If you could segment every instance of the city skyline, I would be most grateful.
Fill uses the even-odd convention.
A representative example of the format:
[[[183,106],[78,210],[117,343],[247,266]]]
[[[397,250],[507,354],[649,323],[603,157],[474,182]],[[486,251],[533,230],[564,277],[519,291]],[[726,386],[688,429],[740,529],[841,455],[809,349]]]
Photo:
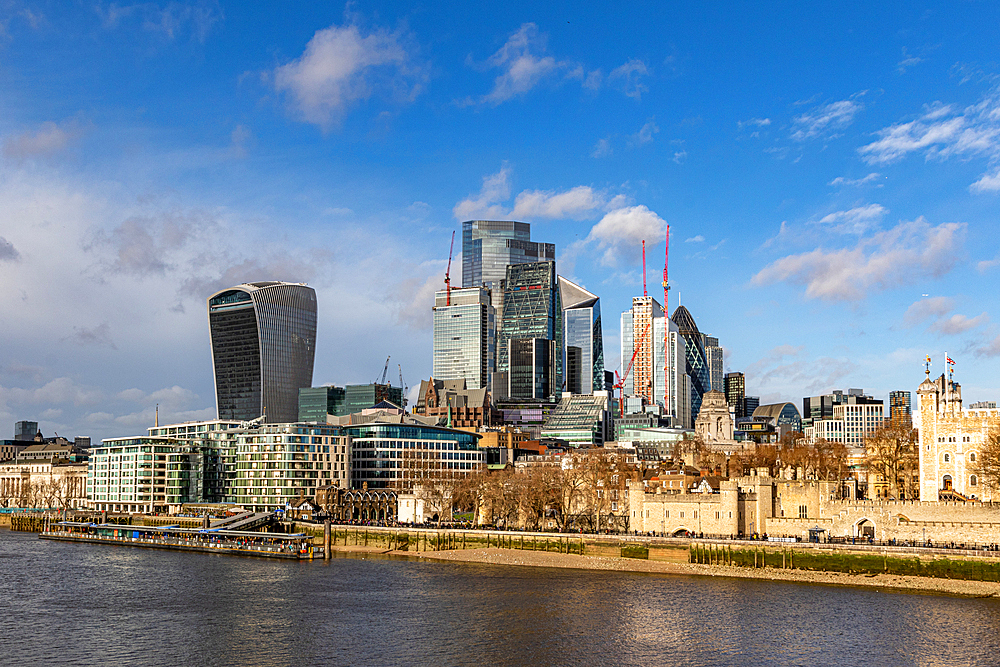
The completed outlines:
[[[312,285],[320,303],[314,383],[368,383],[390,354],[412,388],[431,375],[431,303],[443,284],[450,235],[469,219],[509,219],[532,223],[532,240],[556,245],[557,271],[602,299],[606,369],[620,368],[617,317],[642,291],[640,241],[647,240],[647,277],[658,282],[666,222],[673,232],[669,313],[682,303],[726,349],[726,370],[746,373],[746,392],[770,404],[857,385],[882,398],[894,389],[915,392],[927,353],[940,374],[946,351],[954,360],[967,402],[998,399],[999,330],[993,286],[1000,270],[1000,243],[992,232],[998,215],[999,98],[990,44],[996,43],[997,7],[929,2],[892,8],[714,7],[637,7],[627,40],[618,13],[592,8],[513,6],[501,21],[476,7],[444,6],[414,10],[391,2],[344,8],[247,9],[235,3],[151,3],[126,9],[15,2],[1,10],[0,78],[5,91],[0,118],[0,312],[4,312],[0,358],[0,421],[37,420],[45,435],[121,437],[152,425],[156,403],[162,420],[207,419],[215,412],[209,333],[203,310],[208,295],[245,281],[282,280]]]

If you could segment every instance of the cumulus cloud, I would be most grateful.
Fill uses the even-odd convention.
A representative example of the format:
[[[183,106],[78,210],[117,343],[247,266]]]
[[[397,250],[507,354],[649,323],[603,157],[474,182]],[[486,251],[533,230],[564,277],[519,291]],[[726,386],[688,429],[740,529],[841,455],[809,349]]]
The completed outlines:
[[[28,131],[5,139],[3,146],[3,153],[5,157],[18,161],[39,157],[49,157],[64,150],[68,145],[80,135],[80,130],[75,122],[70,122],[59,124],[50,121],[44,123],[36,130]]]
[[[415,61],[414,49],[408,46],[405,33],[379,29],[364,33],[358,25],[332,26],[316,32],[308,43],[302,56],[273,70],[274,89],[287,95],[289,104],[303,121],[317,125],[326,130],[339,123],[351,106],[376,94],[383,94],[399,101],[410,101],[420,93],[425,76],[423,67]]]
[[[808,112],[795,117],[793,123],[792,139],[801,142],[810,139],[828,135],[850,125],[853,121],[855,115],[862,109],[861,105],[853,100],[842,100],[832,103],[818,106]]]
[[[497,173],[483,177],[483,187],[478,194],[472,195],[456,204],[453,210],[454,217],[459,220],[480,219],[584,219],[592,217],[609,203],[605,194],[587,186],[577,186],[565,191],[547,190],[525,190],[517,195],[511,210],[503,204],[510,199],[511,191],[509,180],[510,170],[505,166]]]
[[[869,204],[842,211],[836,211],[825,216],[819,220],[817,224],[829,225],[832,230],[842,233],[861,234],[867,231],[884,217],[889,210],[878,204]]]
[[[542,81],[560,71],[571,68],[572,64],[566,61],[557,61],[552,55],[545,55],[546,47],[546,35],[539,33],[536,23],[524,23],[507,41],[501,48],[487,59],[486,63],[489,68],[501,69],[501,74],[496,77],[492,91],[481,98],[479,102],[495,106],[530,91]]]
[[[932,297],[919,300],[910,305],[904,315],[903,322],[904,326],[911,327],[918,325],[930,318],[938,319],[946,315],[952,311],[954,307],[954,299],[947,297]]]
[[[984,174],[981,178],[970,185],[970,190],[977,193],[994,192],[1000,191],[1000,172],[993,174]]]
[[[606,266],[617,266],[620,260],[634,258],[640,254],[642,241],[664,237],[667,223],[655,213],[642,204],[610,211],[592,228],[587,238],[587,242],[596,242],[599,250],[604,251],[600,262]]]
[[[1000,264],[1000,256],[991,260],[984,260],[977,262],[976,268],[979,273],[984,273],[988,271],[994,267]]]
[[[859,301],[865,299],[870,291],[886,290],[925,277],[938,278],[948,273],[955,265],[962,249],[966,223],[944,223],[933,227],[923,217],[911,222],[902,222],[893,228],[859,240],[855,247],[829,251],[819,248],[809,252],[784,257],[767,266],[752,278],[752,284],[760,286],[783,282],[806,286],[806,298],[830,301]]]
[[[604,204],[604,196],[588,186],[577,186],[564,192],[548,191],[524,191],[517,195],[511,217],[519,219],[543,218],[558,219],[580,219],[589,217]]]
[[[696,236],[685,239],[685,243],[700,243],[705,241],[704,236],[700,235],[696,235]]]
[[[632,59],[611,71],[608,77],[609,84],[620,90],[627,96],[636,100],[640,100],[643,93],[648,92],[648,87],[641,82],[643,77],[648,76],[650,72],[645,63],[638,59]]]
[[[859,186],[874,182],[876,180],[880,177],[879,173],[873,172],[861,178],[857,179],[852,179],[845,177],[838,177],[829,182],[829,186]]]
[[[964,333],[987,323],[989,319],[988,315],[984,312],[978,316],[971,318],[961,314],[955,314],[950,317],[940,319],[929,327],[929,331],[933,331],[942,335],[955,335]]]
[[[11,242],[3,237],[0,237],[0,261],[15,261],[20,258],[20,254]]]

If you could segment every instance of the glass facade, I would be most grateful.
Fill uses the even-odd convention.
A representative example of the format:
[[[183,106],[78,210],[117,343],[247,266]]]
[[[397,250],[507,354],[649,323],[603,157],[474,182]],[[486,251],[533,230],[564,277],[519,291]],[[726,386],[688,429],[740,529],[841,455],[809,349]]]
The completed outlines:
[[[502,294],[502,282],[506,277],[506,269],[508,265],[549,260],[555,261],[555,246],[551,244],[530,242],[530,224],[521,222],[473,220],[462,222],[462,246],[463,268],[462,285],[467,288],[484,286],[492,288],[496,306]]]
[[[208,299],[208,307],[218,415],[219,419],[251,420],[265,414],[268,422],[293,422],[298,416],[298,389],[311,386],[315,349],[316,321],[316,299],[314,290],[302,284],[275,282],[249,283],[217,293]]]
[[[329,386],[320,386],[322,387],[299,388],[298,417],[298,422],[310,422],[327,423],[327,415],[341,416],[346,414],[345,395],[345,389],[341,387]]]
[[[601,314],[599,297],[559,275],[559,293],[564,317],[565,337],[564,364],[567,369],[565,380],[566,391],[582,394],[591,394],[604,389],[604,359]],[[580,352],[578,375],[568,373],[570,347],[578,348]]]
[[[478,449],[479,436],[473,433],[438,427],[398,424],[381,424],[377,423],[346,427],[345,431],[351,436],[353,453],[352,482],[354,488],[362,488],[366,482],[369,488],[391,488],[406,492],[412,491],[415,483],[450,480],[466,476],[482,467],[484,450]]]
[[[719,344],[718,338],[708,336],[704,336],[704,346],[709,373],[710,390],[725,392],[724,377],[724,358],[723,349]]]
[[[509,341],[510,361],[508,396],[512,399],[545,399],[556,395],[555,376],[555,362],[557,357],[555,341],[537,338],[527,339],[514,338]]]
[[[691,423],[693,424],[700,409],[703,395],[711,389],[710,371],[703,343],[703,337],[689,311],[684,306],[680,306],[675,310],[671,319],[677,325],[679,332],[685,343],[686,371],[691,379]]]
[[[490,290],[486,288],[451,289],[451,305],[448,305],[447,291],[436,292],[433,319],[433,378],[441,380],[465,380],[467,389],[488,388],[494,362],[495,330],[495,319]]]
[[[735,409],[735,417],[740,418],[748,416],[744,413],[745,383],[745,377],[743,373],[739,372],[734,372],[725,375],[724,382],[725,386],[724,391],[726,398],[727,404]]]
[[[509,371],[509,340],[514,339],[542,338],[553,341],[560,352],[555,359],[555,385],[557,389],[562,387],[562,352],[564,343],[563,328],[563,316],[554,262],[537,262],[508,266],[505,281],[502,318],[497,336],[497,356],[496,371],[503,372]]]
[[[366,385],[346,385],[345,392],[343,415],[354,414],[373,407],[378,403],[384,400],[388,401],[400,407],[405,407],[402,394],[402,388],[384,384],[373,383]]]

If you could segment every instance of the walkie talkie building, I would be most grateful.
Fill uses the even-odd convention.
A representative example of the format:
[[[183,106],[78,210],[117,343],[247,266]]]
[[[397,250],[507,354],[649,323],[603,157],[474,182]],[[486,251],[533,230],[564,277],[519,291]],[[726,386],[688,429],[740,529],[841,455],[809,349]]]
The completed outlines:
[[[298,390],[312,385],[316,334],[317,308],[315,291],[304,284],[269,281],[243,284],[214,294],[208,300],[208,308],[218,419],[251,420],[264,415],[267,423],[294,423],[298,417]]]

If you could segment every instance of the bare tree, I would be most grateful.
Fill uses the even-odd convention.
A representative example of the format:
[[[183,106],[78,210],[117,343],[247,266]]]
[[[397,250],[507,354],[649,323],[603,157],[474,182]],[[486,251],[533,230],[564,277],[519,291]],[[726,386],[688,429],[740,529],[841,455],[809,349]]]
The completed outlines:
[[[888,497],[909,499],[917,496],[919,471],[916,431],[907,424],[896,421],[885,425],[872,434],[865,438],[865,463],[870,475],[874,475],[885,485]]]

